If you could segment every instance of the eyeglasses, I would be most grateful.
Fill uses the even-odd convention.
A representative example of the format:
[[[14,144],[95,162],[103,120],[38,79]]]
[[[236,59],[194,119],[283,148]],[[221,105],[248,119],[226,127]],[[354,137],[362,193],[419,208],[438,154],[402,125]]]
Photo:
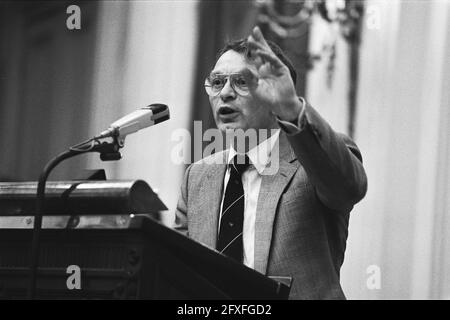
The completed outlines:
[[[246,80],[243,74],[239,73],[233,73],[229,74],[215,74],[211,75],[205,79],[205,89],[208,95],[213,97],[218,95],[226,84],[228,78],[231,86],[236,93],[242,96],[245,96],[249,94],[249,88]]]

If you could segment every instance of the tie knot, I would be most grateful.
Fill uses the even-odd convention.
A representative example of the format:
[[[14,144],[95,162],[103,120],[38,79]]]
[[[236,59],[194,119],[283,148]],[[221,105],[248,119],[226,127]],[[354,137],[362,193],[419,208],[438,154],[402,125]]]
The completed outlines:
[[[238,154],[234,156],[232,162],[232,168],[241,175],[250,165],[250,161],[249,157],[245,154]]]

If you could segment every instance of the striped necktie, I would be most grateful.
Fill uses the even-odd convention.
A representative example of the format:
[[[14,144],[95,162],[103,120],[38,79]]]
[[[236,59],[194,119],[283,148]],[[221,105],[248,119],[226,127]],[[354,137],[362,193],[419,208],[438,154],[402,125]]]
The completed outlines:
[[[220,252],[242,263],[243,259],[243,234],[244,208],[244,191],[241,177],[243,172],[249,167],[249,159],[247,155],[236,155],[230,165],[230,177],[226,187],[226,189],[222,209],[219,234],[217,248]]]

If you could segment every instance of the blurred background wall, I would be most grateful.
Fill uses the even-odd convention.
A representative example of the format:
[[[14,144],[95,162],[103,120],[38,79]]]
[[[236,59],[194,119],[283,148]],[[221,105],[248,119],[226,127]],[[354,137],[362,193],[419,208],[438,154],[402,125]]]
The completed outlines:
[[[449,114],[450,44],[450,1],[365,1],[365,19],[362,25],[357,102],[354,137],[362,152],[369,183],[368,192],[364,200],[355,207],[351,217],[347,252],[342,271],[342,283],[348,298],[389,299],[410,299],[449,298],[449,233],[450,139]],[[312,28],[310,50],[318,50],[319,45],[336,42],[336,56],[332,85],[327,84],[328,71],[326,67],[328,55],[317,63],[308,75],[306,97],[333,125],[337,130],[345,132],[348,127],[349,47],[337,32],[322,20],[316,20]],[[366,285],[374,271],[373,266],[380,269],[381,283],[379,290]]]
[[[194,65],[198,35],[197,24],[197,3],[192,1],[144,1],[128,2],[118,1],[112,2],[100,2],[97,30],[97,46],[95,54],[96,65],[93,70],[93,94],[88,137],[97,133],[100,128],[105,128],[114,121],[140,107],[153,103],[163,103],[169,106],[171,115],[170,120],[152,128],[126,138],[126,146],[123,150],[123,160],[112,163],[103,163],[95,157],[89,157],[89,166],[95,168],[107,168],[107,176],[122,179],[145,179],[169,208],[168,214],[163,217],[165,222],[170,223],[176,206],[179,188],[185,165],[171,162],[171,151],[175,144],[171,142],[171,134],[178,129],[187,130],[190,122],[192,93],[192,76],[196,69]]]
[[[156,190],[169,209],[163,218],[165,223],[171,224],[185,164],[171,161],[171,153],[178,141],[173,140],[173,132],[193,132],[193,120],[202,121],[203,130],[214,126],[203,86],[203,79],[214,64],[215,54],[227,39],[245,37],[255,24],[259,24],[265,35],[280,44],[287,52],[300,74],[297,92],[306,97],[336,130],[352,135],[362,152],[369,181],[367,197],[356,206],[351,216],[347,253],[341,274],[344,291],[349,299],[450,299],[450,200],[450,110],[449,106],[450,68],[450,2],[445,0],[421,1],[398,1],[376,0],[352,2],[344,1],[189,1],[0,2],[0,180],[36,180],[46,162],[61,151],[107,128],[111,122],[142,106],[158,102],[170,106],[171,120],[127,137],[122,161],[109,163],[101,162],[96,155],[87,155],[67,161],[53,172],[52,179],[72,179],[84,168],[105,168],[108,179],[144,179]],[[69,30],[66,26],[67,6],[77,4],[81,11],[81,30]],[[378,272],[380,283],[373,284]],[[188,150],[193,141],[185,140]]]

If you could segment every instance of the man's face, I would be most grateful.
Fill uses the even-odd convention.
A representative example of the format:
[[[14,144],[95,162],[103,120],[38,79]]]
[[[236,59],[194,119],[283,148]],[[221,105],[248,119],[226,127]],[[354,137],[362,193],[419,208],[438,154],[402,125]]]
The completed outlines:
[[[240,129],[246,130],[250,128],[257,129],[265,129],[274,128],[276,121],[270,110],[258,104],[251,92],[244,96],[238,94],[231,86],[229,77],[224,86],[218,95],[209,97],[210,102],[213,114],[217,127],[222,131]],[[230,49],[222,55],[218,60],[211,74],[226,74],[251,72],[256,75],[257,71],[255,66],[245,60],[244,55]]]

